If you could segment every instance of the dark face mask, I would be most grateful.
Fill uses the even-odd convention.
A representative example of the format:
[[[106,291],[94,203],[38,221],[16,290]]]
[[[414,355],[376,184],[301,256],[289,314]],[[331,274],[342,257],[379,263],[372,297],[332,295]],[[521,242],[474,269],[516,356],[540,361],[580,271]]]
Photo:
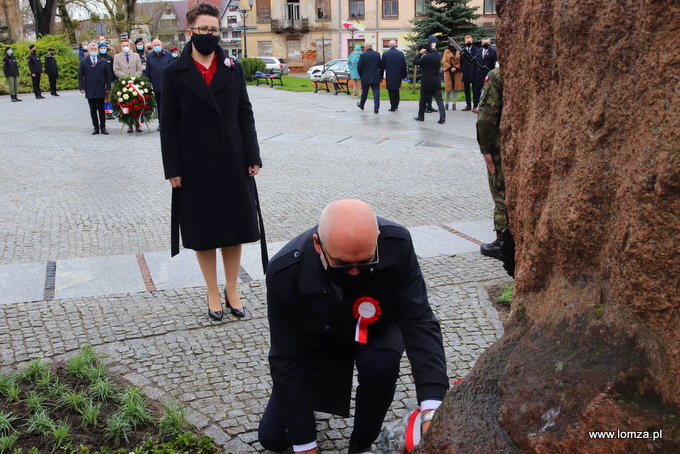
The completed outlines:
[[[467,42],[469,43],[465,43],[466,48],[467,47],[471,47],[472,45],[472,43],[471,43]]]
[[[338,286],[345,290],[352,291],[359,287],[371,274],[370,268],[362,270],[356,275],[352,275],[346,272],[327,268],[326,272],[330,280],[334,282]]]
[[[490,48],[490,44],[488,43],[486,43],[481,46],[485,49],[489,49]]]
[[[194,47],[200,54],[205,55],[209,55],[214,52],[219,44],[220,40],[220,36],[216,36],[211,34],[201,35],[195,33],[191,35],[191,41]]]

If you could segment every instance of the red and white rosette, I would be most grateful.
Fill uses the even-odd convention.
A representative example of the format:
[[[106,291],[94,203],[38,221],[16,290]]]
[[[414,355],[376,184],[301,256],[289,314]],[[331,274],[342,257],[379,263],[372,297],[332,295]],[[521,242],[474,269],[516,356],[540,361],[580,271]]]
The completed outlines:
[[[405,436],[405,446],[408,453],[410,453],[415,446],[418,445],[421,439],[421,408],[419,407],[410,414],[408,421]]]
[[[381,314],[381,310],[378,301],[370,297],[360,297],[354,302],[353,311],[354,316],[358,319],[355,334],[355,340],[360,343],[367,343],[367,337],[368,325],[378,320]]]

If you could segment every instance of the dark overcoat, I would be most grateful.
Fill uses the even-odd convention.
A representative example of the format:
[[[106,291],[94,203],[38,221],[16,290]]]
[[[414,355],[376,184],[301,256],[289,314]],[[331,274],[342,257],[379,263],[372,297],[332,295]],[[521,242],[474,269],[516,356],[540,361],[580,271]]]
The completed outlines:
[[[316,226],[291,241],[270,261],[267,277],[267,304],[271,339],[269,359],[273,385],[272,395],[280,402],[287,441],[292,444],[304,444],[314,439],[315,427],[313,410],[348,416],[352,385],[353,363],[359,344],[354,340],[357,321],[351,310],[359,297],[370,297],[378,301],[381,312],[379,319],[368,326],[367,343],[379,349],[391,349],[401,354],[405,348],[409,358],[419,401],[427,399],[442,399],[448,386],[440,326],[429,305],[425,286],[408,229],[379,217],[378,257],[380,262],[371,270],[368,278],[354,291],[346,291],[341,300],[327,275],[313,244],[313,234],[318,232]]]
[[[58,66],[55,57],[49,55],[45,57],[45,72],[48,76],[57,77],[58,77]]]
[[[441,89],[441,79],[440,72],[442,59],[442,55],[435,49],[429,49],[427,53],[423,54],[419,52],[415,56],[413,61],[414,65],[421,67],[421,90],[432,90]]]
[[[362,85],[378,84],[382,82],[384,71],[384,67],[379,53],[370,48],[361,54],[357,65],[357,69],[361,78]]]
[[[480,49],[478,53],[478,60],[481,65],[487,67],[489,72],[495,68],[497,57],[496,48],[490,47],[485,57],[482,57],[484,49]],[[474,73],[474,84],[479,87],[483,87],[486,77],[488,72],[479,67],[475,64]]]
[[[402,80],[407,77],[407,69],[405,57],[403,52],[395,48],[390,48],[389,50],[384,52],[382,56],[383,65],[385,69],[386,89],[399,89],[401,86]]]
[[[236,62],[229,68],[224,63],[227,56],[222,48],[217,48],[217,69],[209,87],[191,58],[192,44],[188,43],[176,61],[165,67],[163,81],[161,148],[166,179],[182,176],[182,187],[173,189],[172,206],[172,255],[179,252],[179,228],[184,247],[199,251],[231,246],[257,241],[260,237],[258,222],[256,191],[254,178],[248,175],[248,166],[261,164],[253,112],[247,92],[243,68]]]
[[[28,62],[29,72],[36,75],[41,74],[43,70],[40,56],[31,52],[28,56]]]
[[[89,54],[80,61],[78,72],[78,82],[79,90],[84,90],[86,98],[99,99],[105,99],[106,91],[110,91],[112,79],[112,74],[110,66],[106,59],[98,55],[96,65],[92,66],[91,58]]]
[[[171,53],[163,49],[160,53],[153,52],[147,56],[146,65],[147,65],[146,74],[152,84],[154,92],[162,92],[163,70],[164,72],[165,67],[172,63],[174,60]]]
[[[461,54],[460,65],[461,63],[461,70],[463,74],[463,83],[473,83],[474,79],[474,68],[476,65],[476,63],[467,60],[472,59],[479,54],[479,48],[472,45],[468,51],[466,47],[462,48],[465,50]],[[466,59],[466,54],[468,54],[467,57]]]

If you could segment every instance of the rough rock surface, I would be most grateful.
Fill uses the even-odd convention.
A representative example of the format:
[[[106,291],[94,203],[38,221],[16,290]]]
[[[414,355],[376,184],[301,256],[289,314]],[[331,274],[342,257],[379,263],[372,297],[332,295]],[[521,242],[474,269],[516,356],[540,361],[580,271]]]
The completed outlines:
[[[623,0],[602,3],[588,0],[533,0],[522,2],[499,0],[498,51],[505,88],[502,133],[510,222],[518,248],[513,314],[506,327],[506,334],[481,356],[472,372],[448,394],[429,431],[414,453],[605,453],[680,452],[680,40],[680,2]],[[589,431],[635,431],[604,440],[591,438]],[[655,435],[663,437],[655,440],[633,438]]]

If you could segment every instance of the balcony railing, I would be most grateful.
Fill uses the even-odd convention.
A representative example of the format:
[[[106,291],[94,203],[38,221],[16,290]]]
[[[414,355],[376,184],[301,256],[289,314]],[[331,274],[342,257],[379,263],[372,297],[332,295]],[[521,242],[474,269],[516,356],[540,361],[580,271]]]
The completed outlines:
[[[272,31],[276,33],[289,32],[309,32],[308,18],[302,18],[300,19],[271,19],[271,27]]]

